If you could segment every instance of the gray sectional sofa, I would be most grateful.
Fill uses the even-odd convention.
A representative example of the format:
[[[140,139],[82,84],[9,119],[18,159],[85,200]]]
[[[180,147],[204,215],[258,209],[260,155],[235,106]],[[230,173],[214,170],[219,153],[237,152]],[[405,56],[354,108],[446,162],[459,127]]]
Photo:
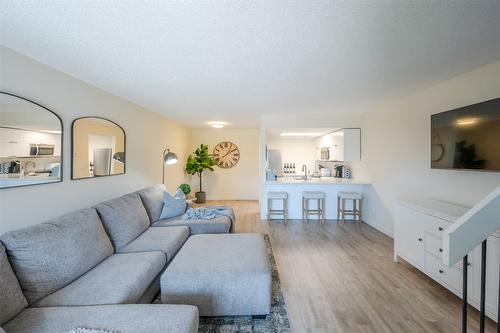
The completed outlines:
[[[41,332],[64,332],[76,327],[99,329],[121,332],[198,332],[198,308],[187,305],[150,304],[159,291],[160,276],[192,233],[223,233],[234,229],[234,216],[219,216],[216,221],[184,221],[177,218],[159,222],[159,218],[163,204],[163,186],[153,186],[148,188],[27,228],[8,232],[0,237],[0,325],[8,333]]]

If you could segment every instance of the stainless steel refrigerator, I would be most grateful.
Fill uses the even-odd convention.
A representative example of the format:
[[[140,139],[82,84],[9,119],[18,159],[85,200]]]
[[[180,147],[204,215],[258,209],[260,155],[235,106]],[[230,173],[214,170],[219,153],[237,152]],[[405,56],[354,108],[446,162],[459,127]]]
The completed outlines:
[[[111,174],[112,148],[95,148],[94,151],[93,161],[94,165],[94,176],[106,176]]]

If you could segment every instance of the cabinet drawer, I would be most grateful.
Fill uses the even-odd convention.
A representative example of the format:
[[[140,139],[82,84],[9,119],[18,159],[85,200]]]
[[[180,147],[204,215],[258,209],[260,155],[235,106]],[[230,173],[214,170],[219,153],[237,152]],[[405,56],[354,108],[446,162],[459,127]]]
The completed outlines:
[[[431,234],[426,232],[425,235],[425,250],[426,252],[431,254],[438,258],[441,262],[442,258],[442,239],[435,236]],[[452,266],[460,270],[462,270],[463,265],[461,260],[456,265]]]
[[[430,233],[440,238],[442,238],[442,234],[445,229],[446,229],[453,224],[450,222],[433,216],[427,215],[425,229],[425,231]]]
[[[429,253],[425,253],[425,271],[432,276],[438,280],[441,281],[450,287],[461,293],[462,291],[462,271],[454,267],[448,267],[442,263],[440,259]]]

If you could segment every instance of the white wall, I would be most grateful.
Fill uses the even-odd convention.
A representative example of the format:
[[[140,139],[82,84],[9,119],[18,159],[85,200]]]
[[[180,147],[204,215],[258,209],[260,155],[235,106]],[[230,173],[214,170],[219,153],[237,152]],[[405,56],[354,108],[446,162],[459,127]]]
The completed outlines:
[[[500,97],[500,61],[462,75],[451,80],[373,110],[365,115],[362,130],[363,164],[373,185],[366,188],[365,205],[365,218],[367,222],[390,235],[393,235],[393,203],[395,197],[415,197],[432,198],[468,206],[472,206],[500,184],[500,173],[495,173],[430,169],[430,115],[451,109],[491,99]]]
[[[283,163],[295,163],[296,169],[296,173],[302,173],[301,169],[304,164],[307,166],[308,171],[314,172],[316,156],[316,149],[317,145],[314,139],[281,138],[280,138],[270,139],[267,142],[268,149],[276,149],[281,151]]]
[[[180,159],[178,164],[167,167],[166,180],[169,190],[174,190],[184,179],[183,169],[190,146],[190,130],[168,119],[55,70],[0,45],[0,90],[14,93],[33,100],[53,110],[64,120],[64,182],[60,183],[0,190],[0,234],[6,231],[43,222],[44,220],[107,200],[143,187],[161,182],[162,162],[162,151],[167,146],[177,153]],[[70,180],[70,155],[71,121],[77,117],[97,115],[108,118],[118,123],[125,129],[127,143],[127,174],[96,179]]]
[[[201,144],[207,144],[211,153],[216,145],[223,141],[229,141],[234,143],[240,151],[240,160],[233,168],[225,169],[216,167],[214,172],[206,171],[203,177],[203,186],[209,200],[257,200],[259,195],[259,131],[256,129],[213,129],[193,129],[191,139],[191,150],[193,151]],[[193,194],[199,188],[197,175],[192,177]]]

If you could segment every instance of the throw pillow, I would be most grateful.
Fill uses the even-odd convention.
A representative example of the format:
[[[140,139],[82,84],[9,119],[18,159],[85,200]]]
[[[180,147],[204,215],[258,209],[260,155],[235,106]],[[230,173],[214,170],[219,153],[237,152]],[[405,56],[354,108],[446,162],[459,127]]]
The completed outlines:
[[[169,192],[164,192],[163,196],[164,200],[164,205],[160,216],[160,220],[165,219],[172,218],[184,214],[187,204],[185,198],[179,198],[173,197]]]
[[[181,189],[177,189],[176,193],[175,193],[174,197],[178,199],[184,199],[185,201],[186,197],[184,193]]]

